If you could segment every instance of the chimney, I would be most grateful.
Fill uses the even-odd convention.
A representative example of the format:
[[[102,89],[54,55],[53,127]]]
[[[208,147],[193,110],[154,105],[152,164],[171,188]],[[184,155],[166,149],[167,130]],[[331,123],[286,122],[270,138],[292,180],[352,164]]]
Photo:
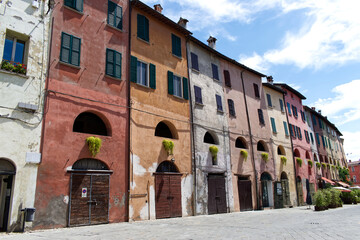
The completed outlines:
[[[155,6],[154,4],[154,10],[155,10],[160,13],[162,13],[163,8],[162,7],[160,4],[156,4]]]
[[[178,24],[182,27],[186,29],[187,27],[188,20],[181,17],[180,18],[178,22]]]
[[[312,110],[316,111],[316,108],[315,107],[311,107]]]
[[[267,82],[271,84],[273,84],[273,77],[271,76],[267,76]]]
[[[208,45],[208,46],[214,49],[216,49],[216,41],[217,39],[211,36],[210,36],[208,40],[207,39]]]
[[[321,110],[318,110],[318,112],[321,116]]]

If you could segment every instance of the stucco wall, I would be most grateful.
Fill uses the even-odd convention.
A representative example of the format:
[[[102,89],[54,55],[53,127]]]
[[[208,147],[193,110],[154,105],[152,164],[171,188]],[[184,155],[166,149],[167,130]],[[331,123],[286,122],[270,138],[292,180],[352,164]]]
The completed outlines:
[[[27,66],[27,70],[26,75],[11,73],[4,70],[0,70],[0,144],[0,158],[4,158],[12,162],[16,169],[16,173],[13,184],[8,226],[8,230],[12,231],[21,229],[21,214],[20,210],[26,207],[34,207],[36,180],[38,164],[30,163],[26,162],[26,152],[38,153],[37,159],[40,160],[40,141],[42,122],[42,117],[45,76],[47,60],[48,37],[49,23],[49,16],[44,14],[47,12],[47,3],[41,1],[39,9],[31,7],[32,0],[25,1],[11,1],[12,5],[7,5],[5,0],[0,3],[0,59],[3,60],[3,55],[5,39],[8,30],[14,31],[13,37],[26,41],[24,62]],[[34,104],[38,107],[35,113],[27,113],[18,107],[19,102]]]

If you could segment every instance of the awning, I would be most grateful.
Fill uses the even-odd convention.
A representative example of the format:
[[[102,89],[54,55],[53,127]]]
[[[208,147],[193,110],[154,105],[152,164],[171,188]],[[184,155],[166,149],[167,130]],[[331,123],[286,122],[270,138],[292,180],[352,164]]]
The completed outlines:
[[[321,177],[322,180],[332,185],[336,185],[334,184],[336,183],[324,177]]]
[[[351,186],[350,185],[340,181],[336,182],[343,187],[347,188]]]

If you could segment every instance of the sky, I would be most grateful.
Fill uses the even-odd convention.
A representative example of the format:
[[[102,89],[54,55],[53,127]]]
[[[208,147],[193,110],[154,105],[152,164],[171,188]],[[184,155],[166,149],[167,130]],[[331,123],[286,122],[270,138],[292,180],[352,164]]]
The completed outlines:
[[[182,17],[189,20],[188,30],[192,32],[193,36],[205,43],[210,35],[217,38],[216,50],[229,57],[268,76],[273,76],[275,82],[286,83],[300,92],[307,98],[303,104],[321,111],[343,134],[345,151],[348,159],[354,161],[360,159],[360,93],[360,29],[360,0],[208,0],[142,0],[149,6],[160,3],[163,8],[163,14],[176,22]]]

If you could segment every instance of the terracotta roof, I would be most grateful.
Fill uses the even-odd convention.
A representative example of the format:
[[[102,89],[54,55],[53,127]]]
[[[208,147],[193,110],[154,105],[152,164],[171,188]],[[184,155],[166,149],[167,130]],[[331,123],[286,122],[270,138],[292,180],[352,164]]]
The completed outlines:
[[[284,83],[274,83],[274,85],[282,87],[288,90],[289,91],[290,91],[300,98],[304,100],[307,98],[304,96],[299,92],[293,88],[288,85]]]

